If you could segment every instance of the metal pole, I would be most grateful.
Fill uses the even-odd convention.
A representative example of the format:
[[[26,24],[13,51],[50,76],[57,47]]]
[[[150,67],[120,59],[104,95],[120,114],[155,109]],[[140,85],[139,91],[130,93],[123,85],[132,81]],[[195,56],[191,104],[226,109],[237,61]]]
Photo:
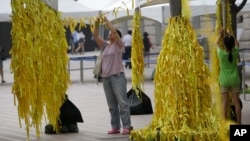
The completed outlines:
[[[227,11],[227,5],[226,7],[227,3],[227,0],[222,0],[222,19],[223,29],[226,30],[227,26],[227,21],[226,23],[227,19],[227,15],[226,13]]]
[[[96,76],[95,74],[97,86],[99,83],[99,76]],[[97,55],[96,57],[95,55],[95,67],[96,65]]]
[[[69,58],[68,65],[68,73],[70,77],[70,60]]]
[[[182,7],[181,2],[181,0],[169,0],[170,8],[171,17],[180,16],[181,14]]]
[[[84,79],[83,81],[83,60],[81,58],[80,63],[80,79],[83,84]]]
[[[245,85],[245,62],[243,59],[241,66],[242,64],[242,76],[243,74],[242,79],[242,88],[243,92],[244,100],[246,100]]]

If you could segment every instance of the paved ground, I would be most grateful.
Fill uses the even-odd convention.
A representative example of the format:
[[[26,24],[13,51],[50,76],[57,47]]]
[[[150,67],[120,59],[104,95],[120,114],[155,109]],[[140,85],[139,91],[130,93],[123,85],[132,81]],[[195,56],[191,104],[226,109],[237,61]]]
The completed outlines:
[[[84,123],[79,123],[79,133],[75,134],[68,134],[50,135],[42,134],[40,139],[36,138],[35,130],[33,128],[30,134],[30,140],[33,141],[98,141],[128,141],[128,136],[120,135],[107,135],[106,133],[109,128],[110,130],[108,106],[107,107],[103,90],[101,83],[97,84],[92,74],[92,69],[86,69],[83,73],[83,84],[80,80],[80,74],[79,70],[70,72],[70,76],[72,81],[72,84],[67,92],[70,98],[80,110],[84,119]],[[4,62],[4,66],[5,78],[7,82],[6,84],[0,84],[0,89],[0,141],[22,141],[26,140],[26,132],[24,126],[20,128],[17,115],[17,111],[13,101],[13,96],[11,92],[11,86],[13,82],[13,76],[11,73],[9,68],[10,64],[10,59],[5,61]],[[150,97],[154,107],[153,98],[154,84],[150,79],[153,69],[155,65],[151,63],[150,67],[145,69],[145,75],[146,79],[144,87],[144,92]],[[132,116],[132,123],[135,129],[139,129],[148,125],[151,119],[152,115],[143,115],[139,116]],[[244,124],[250,124],[250,109],[249,111],[250,103],[243,100],[243,109],[242,113],[243,115],[242,119]],[[132,88],[131,87],[131,70],[127,69],[125,71],[128,81],[128,89]],[[79,61],[70,61],[71,68],[76,69],[80,67]],[[84,61],[84,67],[89,68],[94,66],[94,61]],[[98,55],[98,52],[88,52],[83,55],[86,56]],[[250,80],[249,78],[250,74],[250,67],[248,67],[249,71],[248,70],[246,74],[246,78]],[[43,132],[45,123],[44,121],[42,128]],[[247,99],[250,99],[250,95],[247,95]]]

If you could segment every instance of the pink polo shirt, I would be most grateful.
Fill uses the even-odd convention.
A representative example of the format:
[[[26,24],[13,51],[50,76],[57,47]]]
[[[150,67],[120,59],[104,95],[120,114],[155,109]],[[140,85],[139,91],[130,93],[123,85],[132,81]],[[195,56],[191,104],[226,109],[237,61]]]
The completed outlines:
[[[120,48],[116,42],[110,45],[109,43],[107,46],[106,46],[103,52],[102,65],[102,72],[101,76],[104,77],[108,77],[119,73],[124,72],[124,69],[122,60],[123,46],[121,47]]]

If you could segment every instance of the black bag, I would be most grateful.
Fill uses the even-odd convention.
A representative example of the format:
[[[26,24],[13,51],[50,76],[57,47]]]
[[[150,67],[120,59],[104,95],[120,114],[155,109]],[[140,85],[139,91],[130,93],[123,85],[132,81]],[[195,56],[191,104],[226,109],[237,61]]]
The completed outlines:
[[[77,133],[79,130],[77,126],[77,122],[83,122],[82,116],[78,108],[68,99],[67,94],[66,97],[65,101],[60,108],[60,121],[57,122],[61,125],[60,132],[62,133],[66,133],[70,132],[73,133]],[[45,133],[48,134],[56,134],[56,132],[53,126],[54,125],[48,124],[45,127]]]
[[[67,96],[66,97],[65,102],[63,104],[60,109],[60,117],[61,123],[62,125],[66,124],[79,122],[83,122],[82,116],[81,113],[77,107],[69,100]]]
[[[143,91],[139,90],[139,94],[141,97],[141,99],[138,98],[136,94],[134,89],[130,89],[127,93],[127,96],[129,100],[130,112],[131,115],[135,115],[152,114],[153,112],[153,110],[150,98],[146,95]]]

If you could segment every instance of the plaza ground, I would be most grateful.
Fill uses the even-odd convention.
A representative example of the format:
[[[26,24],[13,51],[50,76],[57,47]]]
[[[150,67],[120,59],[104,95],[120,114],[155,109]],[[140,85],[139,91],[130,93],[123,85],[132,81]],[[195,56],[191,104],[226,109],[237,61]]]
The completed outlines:
[[[35,129],[31,128],[30,135],[30,141],[128,141],[128,135],[107,135],[107,132],[110,128],[110,118],[108,110],[102,85],[101,83],[97,83],[96,79],[93,78],[92,69],[90,69],[94,67],[94,61],[84,61],[83,64],[84,68],[90,68],[83,71],[83,80],[81,83],[80,70],[70,71],[70,76],[72,83],[69,88],[67,92],[71,101],[78,107],[82,114],[85,123],[78,123],[79,133],[66,134],[48,135],[44,133],[44,127],[47,123],[43,120],[43,126],[41,127],[43,132],[40,139],[37,139]],[[25,141],[27,136],[26,135],[25,125],[23,123],[20,129],[18,118],[17,109],[14,104],[13,95],[11,92],[13,81],[13,75],[10,70],[10,64],[11,60],[7,59],[4,63],[4,69],[6,84],[0,84],[0,89],[0,141]],[[154,107],[154,100],[153,96],[154,88],[154,84],[151,78],[152,72],[155,67],[155,64],[151,64],[150,67],[146,67],[144,75],[146,79],[144,86],[144,91],[151,99],[152,104]],[[135,129],[139,129],[144,127],[148,125],[151,121],[152,115],[137,115],[135,116],[131,116],[132,124]],[[250,102],[243,99],[243,95],[240,96],[243,102],[242,117],[242,124],[250,124]],[[131,69],[125,69],[125,73],[128,81],[128,86],[127,84],[128,91],[131,87]],[[70,61],[70,69],[77,69],[81,67],[79,61]],[[246,74],[245,78],[250,85],[250,68],[248,65],[246,68]],[[86,52],[83,56],[89,56],[98,55],[98,52]],[[250,95],[246,95],[246,99],[250,100]],[[75,56],[69,55],[72,57],[77,57]]]

